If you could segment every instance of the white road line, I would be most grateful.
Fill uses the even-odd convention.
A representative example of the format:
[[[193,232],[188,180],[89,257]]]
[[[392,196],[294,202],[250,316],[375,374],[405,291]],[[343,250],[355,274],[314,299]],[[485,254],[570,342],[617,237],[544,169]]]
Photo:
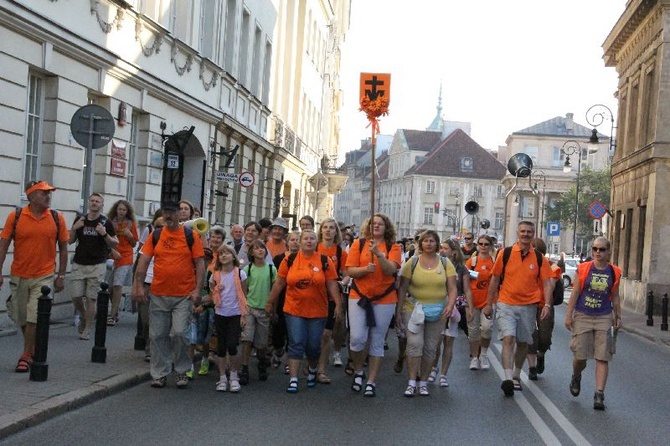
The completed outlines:
[[[561,412],[542,391],[542,390],[531,381],[527,380],[527,375],[522,371],[525,388],[530,390],[540,403],[575,444],[579,445],[590,446],[589,442],[567,418]],[[515,392],[515,400],[533,426],[546,444],[561,444],[559,440],[523,395],[519,392]],[[504,379],[504,372],[501,364],[495,356],[491,355],[489,358],[494,368],[501,379]],[[497,352],[501,355],[501,345],[498,343],[491,343]]]

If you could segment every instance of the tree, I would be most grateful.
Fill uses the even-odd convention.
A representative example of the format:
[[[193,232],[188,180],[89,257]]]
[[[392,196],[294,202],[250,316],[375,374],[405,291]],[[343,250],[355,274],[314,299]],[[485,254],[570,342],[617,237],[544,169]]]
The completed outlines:
[[[609,209],[611,186],[611,174],[609,169],[599,170],[593,170],[585,166],[580,172],[580,191],[578,201],[578,213],[577,246],[580,247],[580,239],[587,243],[595,237],[593,233],[593,220],[588,213],[589,205],[595,201],[600,201]],[[557,199],[550,199],[546,211],[546,221],[559,221],[562,228],[574,228],[575,212],[576,183]]]

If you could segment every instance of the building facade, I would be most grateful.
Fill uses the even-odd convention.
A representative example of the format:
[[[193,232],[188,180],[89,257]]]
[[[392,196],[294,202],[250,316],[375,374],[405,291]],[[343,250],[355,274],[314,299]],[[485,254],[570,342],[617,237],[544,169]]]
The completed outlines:
[[[660,310],[660,296],[670,292],[670,280],[665,269],[670,259],[670,253],[663,247],[667,241],[670,224],[670,203],[667,199],[667,192],[670,188],[670,125],[670,93],[666,87],[670,76],[670,57],[668,35],[670,19],[670,0],[629,0],[622,15],[603,44],[605,64],[617,70],[619,81],[616,94],[618,101],[617,137],[612,164],[612,194],[611,207],[614,214],[611,235],[613,250],[611,259],[623,269],[621,293],[624,305],[639,312],[645,312],[645,297],[650,290],[654,293],[656,310]]]

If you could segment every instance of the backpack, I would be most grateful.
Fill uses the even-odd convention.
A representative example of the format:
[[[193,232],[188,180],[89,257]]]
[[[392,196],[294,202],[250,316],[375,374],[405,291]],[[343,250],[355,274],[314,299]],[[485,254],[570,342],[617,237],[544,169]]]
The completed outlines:
[[[564,290],[565,292],[563,280],[561,277],[555,284],[552,297],[553,299],[553,305],[560,305],[563,303],[564,299]]]
[[[336,249],[336,254],[337,262],[336,271],[338,275],[338,279],[342,278],[340,274],[341,266],[341,256],[343,251],[341,246],[337,244]],[[318,244],[317,246],[317,251],[318,249]]]
[[[418,263],[419,257],[417,256],[413,256],[412,259],[411,272],[410,277],[410,281]],[[446,272],[447,265],[447,261],[446,257],[438,256],[439,257],[443,267]]]
[[[504,278],[505,273],[506,265],[511,255],[512,250],[513,246],[509,246],[504,248],[503,255],[503,265],[502,272],[500,278],[500,286],[502,285]],[[538,271],[537,278],[540,279],[540,273],[543,260],[542,254],[538,251],[534,249],[535,254],[537,259],[538,267]]]
[[[194,243],[193,228],[183,225],[184,230],[186,239],[188,246],[191,251]],[[153,246],[156,246],[160,238],[161,233],[163,228],[162,227],[157,229],[152,232],[152,236]]]
[[[252,264],[248,264],[247,266],[243,268],[247,276],[247,282],[251,276],[251,268]],[[275,270],[274,265],[270,264],[268,264],[268,266],[270,270],[270,280],[272,284],[274,281],[274,273],[273,271]]]
[[[322,264],[322,268],[324,272],[329,269],[328,268],[328,256],[322,254],[320,255]],[[291,253],[288,258],[287,263],[288,268],[289,270],[292,266],[297,256],[297,253]]]
[[[15,216],[14,223],[11,235],[11,238],[13,238],[17,228],[18,222],[22,212],[22,207],[16,207],[15,212]],[[58,212],[52,209],[50,209],[51,214],[55,222],[56,228],[56,239],[58,242],[58,236],[60,228],[60,222],[58,216]]]

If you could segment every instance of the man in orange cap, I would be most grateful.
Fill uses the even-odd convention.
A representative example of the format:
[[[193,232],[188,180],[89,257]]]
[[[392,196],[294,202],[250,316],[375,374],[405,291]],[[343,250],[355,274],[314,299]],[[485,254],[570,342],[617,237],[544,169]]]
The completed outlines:
[[[64,287],[64,281],[67,264],[67,251],[68,231],[63,215],[50,209],[51,193],[56,189],[45,181],[34,180],[26,184],[26,195],[30,204],[9,213],[0,237],[0,270],[2,269],[10,243],[14,239],[14,252],[10,276],[11,301],[7,303],[8,313],[24,334],[24,350],[15,369],[16,372],[28,372],[33,360],[37,314],[37,303],[44,285],[54,288],[59,293]],[[58,273],[54,282],[54,275],[56,268],[56,244],[59,252]],[[0,273],[0,287],[4,283]]]

